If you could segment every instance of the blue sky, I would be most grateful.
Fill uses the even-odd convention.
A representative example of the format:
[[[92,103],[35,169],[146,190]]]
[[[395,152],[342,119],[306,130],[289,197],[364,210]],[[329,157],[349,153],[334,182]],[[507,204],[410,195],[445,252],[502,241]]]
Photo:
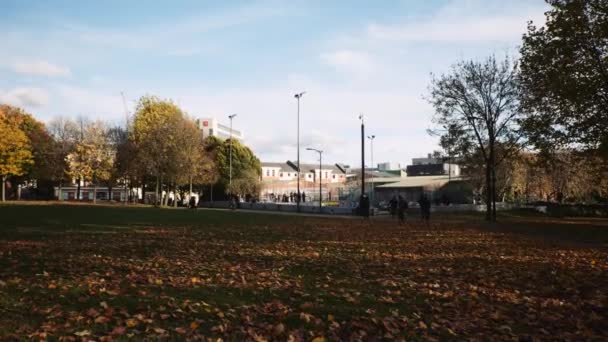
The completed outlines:
[[[407,164],[411,159],[436,149],[437,141],[425,133],[431,125],[433,110],[425,101],[431,72],[442,73],[460,58],[482,58],[490,54],[517,56],[517,49],[528,19],[542,24],[547,7],[542,0],[279,1],[22,1],[3,0],[0,4],[0,101],[21,106],[45,122],[57,116],[75,117],[81,115],[121,124],[125,120],[120,91],[125,93],[130,112],[139,96],[149,94],[172,99],[193,117],[215,117],[227,123],[227,114],[238,113],[234,126],[245,131],[246,141],[264,161],[282,161],[295,158],[296,106],[293,93],[307,90],[301,104],[302,160],[314,161],[315,156],[303,150],[309,146],[324,149],[326,161],[359,164],[359,113],[365,114],[368,133],[375,134],[374,162],[389,161]]]

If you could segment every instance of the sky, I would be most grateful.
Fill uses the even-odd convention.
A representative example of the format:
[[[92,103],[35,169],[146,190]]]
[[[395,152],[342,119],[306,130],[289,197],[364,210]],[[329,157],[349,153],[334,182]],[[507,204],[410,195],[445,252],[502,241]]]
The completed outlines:
[[[462,59],[482,59],[490,55],[517,57],[521,38],[529,20],[542,25],[547,6],[543,0],[486,0],[280,1],[276,0],[228,1],[129,1],[1,0],[0,8],[0,102],[20,106],[45,123],[58,116],[71,117],[84,116],[124,125],[125,115],[121,92],[125,95],[127,111],[132,114],[139,96],[149,94],[172,100],[192,117],[214,117],[227,124],[229,115],[235,113],[234,128],[244,131],[245,141],[263,161],[281,162],[296,159],[296,92],[306,91],[300,102],[301,162],[314,162],[318,156],[304,148],[310,147],[322,149],[324,162],[360,165],[360,114],[364,115],[367,135],[374,135],[374,162],[410,163],[411,158],[423,156],[437,149],[438,138],[427,135],[434,112],[427,100],[430,75],[448,72],[451,65]],[[366,143],[366,165],[371,165],[369,139]]]

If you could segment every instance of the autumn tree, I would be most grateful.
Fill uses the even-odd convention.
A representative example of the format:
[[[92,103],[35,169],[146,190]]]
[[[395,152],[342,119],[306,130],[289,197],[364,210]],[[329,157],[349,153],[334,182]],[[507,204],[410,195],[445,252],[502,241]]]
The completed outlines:
[[[563,148],[569,145],[608,151],[608,0],[546,0],[552,8],[546,14],[546,24],[540,28],[530,22],[522,43],[520,65],[521,71],[522,105],[527,114],[523,126],[534,144],[541,149]]]
[[[5,112],[5,108],[0,107],[0,179],[2,183],[1,190],[1,199],[4,203],[6,199],[6,181],[9,176],[21,176],[33,162],[30,142],[25,132],[20,129],[21,121],[19,117],[15,116],[10,116]]]
[[[69,168],[68,161],[68,154],[73,151],[74,147],[80,136],[79,129],[75,121],[62,117],[55,117],[49,124],[49,132],[53,139],[53,145],[50,152],[47,156],[49,160],[50,165],[48,177],[58,185],[58,199],[62,202],[62,187],[68,175]]]
[[[185,118],[180,108],[170,101],[160,99],[153,96],[144,96],[139,101],[135,113],[132,128],[130,134],[138,152],[138,158],[147,172],[153,175],[156,179],[156,201],[158,202],[164,181],[173,180],[179,169],[179,163],[178,156],[184,142],[180,139],[178,127]]]
[[[69,173],[74,177],[92,183],[94,187],[93,196],[93,201],[95,204],[97,197],[97,189],[98,183],[111,181],[114,155],[108,140],[107,129],[104,123],[98,121],[88,124],[84,129],[83,138],[76,143],[73,151],[67,157],[69,168]]]
[[[518,96],[517,66],[507,58],[501,62],[492,56],[482,61],[461,61],[453,65],[450,72],[437,77],[433,75],[431,81],[429,102],[434,106],[435,110],[434,122],[443,127],[453,127],[452,134],[459,134],[452,139],[459,139],[478,150],[482,158],[485,170],[486,198],[487,209],[486,216],[487,220],[496,221],[496,168],[509,154],[497,155],[497,146],[501,145],[503,151],[511,151],[517,144],[519,139],[517,123],[520,114]]]

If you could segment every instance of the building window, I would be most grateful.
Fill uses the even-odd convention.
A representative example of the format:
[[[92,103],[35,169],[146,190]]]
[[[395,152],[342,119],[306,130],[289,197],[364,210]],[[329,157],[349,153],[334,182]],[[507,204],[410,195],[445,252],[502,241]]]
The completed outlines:
[[[334,175],[332,175],[332,178],[335,179],[337,177]]]
[[[325,177],[327,180],[328,176],[328,172],[325,172],[324,178]]]
[[[291,177],[291,175],[292,174],[288,173],[288,177]]]
[[[275,170],[272,170],[272,177],[275,177]]]
[[[282,177],[283,177],[283,173],[280,173],[279,176]]]
[[[266,172],[266,176],[269,177],[270,175],[270,170],[267,169]]]

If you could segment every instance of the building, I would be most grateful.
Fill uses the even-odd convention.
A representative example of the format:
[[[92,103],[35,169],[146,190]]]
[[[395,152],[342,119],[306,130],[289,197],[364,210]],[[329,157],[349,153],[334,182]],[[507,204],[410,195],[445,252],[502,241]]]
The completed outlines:
[[[416,201],[421,195],[425,194],[435,201],[454,202],[466,202],[471,198],[470,189],[466,184],[466,180],[462,177],[460,165],[453,163],[449,163],[440,158],[434,158],[430,154],[425,158],[412,158],[412,164],[407,166],[404,172],[397,173],[392,177],[388,174],[384,174],[377,173],[370,181],[375,183],[374,190],[374,196],[377,202],[389,200],[394,195],[399,194],[403,196],[409,201]]]
[[[225,125],[220,123],[214,118],[201,118],[196,120],[198,128],[202,131],[203,137],[212,136],[217,137],[221,139],[229,139],[231,135],[231,131],[230,124]],[[233,127],[232,130],[232,137],[242,142],[244,139],[244,135],[242,130],[238,130]]]
[[[318,200],[319,188],[319,180],[321,181],[323,200],[337,200],[340,194],[344,189],[347,177],[346,170],[338,164],[332,165],[328,164],[322,165],[320,169],[318,164],[301,164],[301,173],[298,175],[297,168],[297,163],[289,161],[284,163],[266,162],[262,162],[262,173],[261,182],[262,186],[260,196],[262,200],[271,201],[282,201],[286,195],[292,201],[291,194],[297,193],[297,181],[300,176],[300,191],[306,195],[307,199],[314,200]]]
[[[412,164],[406,167],[407,177],[420,176],[436,176],[445,175],[453,177],[457,177],[461,176],[461,167],[457,164],[449,161],[443,158],[435,158],[430,154],[425,158],[412,158]]]
[[[78,187],[75,185],[68,185],[70,186],[56,187],[54,189],[54,194],[57,199],[66,200],[72,200],[93,201],[93,197],[96,193],[96,199],[102,201],[112,200],[118,202],[123,202],[127,200],[127,196],[137,196],[137,193],[129,194],[129,190],[124,188],[124,186],[117,186],[110,189],[107,187],[94,187],[89,185],[80,187],[80,199],[77,198]]]
[[[400,170],[401,168],[401,164],[397,163],[388,162],[384,162],[382,163],[378,163],[377,165],[377,169],[380,171],[385,171]]]

